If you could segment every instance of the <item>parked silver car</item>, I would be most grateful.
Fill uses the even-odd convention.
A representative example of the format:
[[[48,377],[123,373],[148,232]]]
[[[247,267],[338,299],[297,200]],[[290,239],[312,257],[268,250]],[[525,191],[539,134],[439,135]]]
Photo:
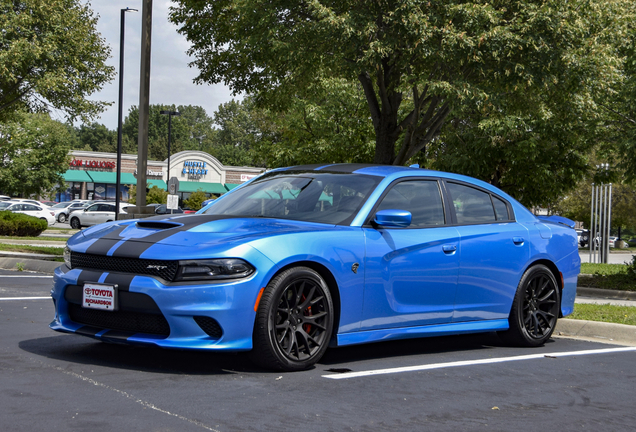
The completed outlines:
[[[82,227],[95,225],[115,220],[115,203],[111,202],[96,202],[83,209],[82,211],[75,211],[70,214],[70,224],[73,229],[81,229]],[[125,203],[120,203],[120,213],[125,213],[125,208],[131,204]]]
[[[85,207],[87,201],[77,201],[70,201],[62,202],[51,207],[51,210],[54,211],[56,220],[61,223],[66,222],[69,218],[69,213],[75,209],[80,209]]]

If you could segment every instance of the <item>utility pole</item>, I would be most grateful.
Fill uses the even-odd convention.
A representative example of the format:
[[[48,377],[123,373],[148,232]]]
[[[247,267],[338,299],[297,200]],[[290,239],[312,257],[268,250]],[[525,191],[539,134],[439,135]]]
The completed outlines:
[[[146,185],[147,175],[148,141],[149,105],[150,75],[151,47],[152,19],[152,0],[143,0],[142,15],[142,28],[140,82],[139,117],[138,142],[137,190],[136,199],[137,208],[146,206]]]

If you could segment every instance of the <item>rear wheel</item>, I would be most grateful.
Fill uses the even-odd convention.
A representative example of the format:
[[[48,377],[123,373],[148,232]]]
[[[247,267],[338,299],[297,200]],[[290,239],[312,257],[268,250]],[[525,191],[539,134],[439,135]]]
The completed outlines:
[[[509,319],[509,330],[499,333],[503,340],[513,345],[534,347],[542,345],[551,337],[558,319],[560,304],[560,294],[558,285],[552,272],[545,265],[536,265],[526,271],[519,284],[513,303]]]
[[[65,219],[67,219],[65,214],[64,213],[60,213],[62,214],[59,214],[58,218],[58,222],[63,223],[67,220]]]
[[[81,225],[79,219],[75,217],[70,220],[70,224],[73,229],[81,229]]]
[[[311,367],[322,357],[327,348],[331,336],[334,318],[333,303],[328,287],[320,275],[312,269],[304,267],[296,267],[285,271],[273,279],[264,290],[257,312],[253,337],[253,349],[250,354],[252,361],[266,368],[289,371],[303,370]]]

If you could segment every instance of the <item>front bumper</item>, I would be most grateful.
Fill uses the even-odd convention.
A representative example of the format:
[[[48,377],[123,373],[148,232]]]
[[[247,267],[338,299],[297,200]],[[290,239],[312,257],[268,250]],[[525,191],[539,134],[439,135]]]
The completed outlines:
[[[166,348],[208,350],[244,351],[252,349],[252,335],[255,318],[255,304],[260,290],[264,285],[262,273],[257,272],[249,278],[221,283],[171,284],[149,276],[138,276],[120,273],[73,269],[63,266],[55,270],[53,289],[51,293],[55,306],[55,317],[49,328],[57,331],[83,335],[110,342],[152,345]],[[82,288],[85,282],[117,284],[119,288],[120,306],[116,312],[89,310],[80,307]]]

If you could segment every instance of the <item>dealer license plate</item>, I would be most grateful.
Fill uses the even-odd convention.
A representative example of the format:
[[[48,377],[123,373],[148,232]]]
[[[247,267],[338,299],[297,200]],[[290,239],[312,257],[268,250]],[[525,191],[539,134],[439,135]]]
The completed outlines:
[[[82,303],[82,307],[86,308],[110,311],[116,310],[117,300],[117,285],[111,285],[91,283],[85,283],[83,288]]]

